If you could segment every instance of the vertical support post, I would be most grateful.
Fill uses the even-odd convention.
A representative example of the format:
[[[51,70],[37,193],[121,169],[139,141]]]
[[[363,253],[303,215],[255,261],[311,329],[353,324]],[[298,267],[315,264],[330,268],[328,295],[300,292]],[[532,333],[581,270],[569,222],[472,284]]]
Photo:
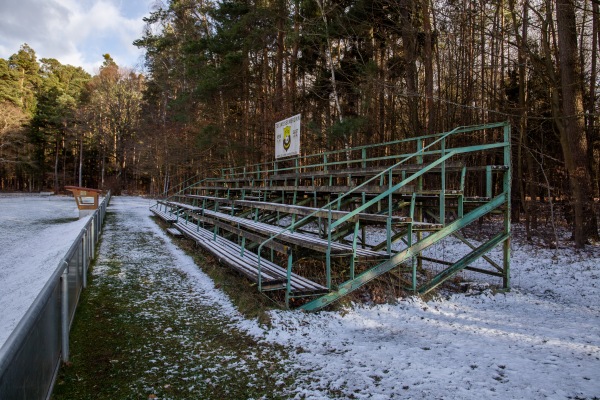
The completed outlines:
[[[507,121],[504,127],[504,164],[507,168],[503,175],[503,191],[507,194],[506,199],[504,217],[504,233],[509,235],[511,227],[511,174],[512,170],[511,165],[511,150],[510,146],[511,142],[511,132],[510,125]],[[510,237],[503,242],[503,289],[510,289]]]
[[[259,245],[258,250],[258,255],[257,253],[258,258],[257,261],[258,281],[258,291],[261,292],[262,292],[262,278],[261,255],[261,248]]]
[[[492,197],[492,169],[490,165],[486,165],[486,197],[489,199],[493,198]]]
[[[388,217],[386,223],[386,241],[387,253],[389,257],[391,254],[391,229],[392,211],[392,207],[393,201],[391,192],[388,196]],[[393,185],[392,179],[393,175],[391,169],[388,173],[388,179],[389,189],[391,189]]]
[[[86,230],[82,239],[83,243],[82,260],[82,287],[83,289],[87,288],[87,273],[88,259],[89,261],[88,254],[88,234]]]
[[[62,361],[66,363],[69,359],[69,315],[68,292],[68,275],[69,263],[66,261],[64,261],[64,268],[63,273],[61,279],[61,334],[62,356]]]
[[[417,154],[416,161],[418,165],[423,164],[423,157],[422,150],[423,152],[424,141],[423,139],[419,139],[416,143],[417,145],[417,149],[416,149],[418,156]],[[417,179],[417,190],[422,190],[423,188],[422,176]]]
[[[95,252],[95,248],[96,228],[96,222],[98,213],[96,213],[92,219],[90,229],[90,259],[94,258]]]
[[[366,228],[364,224],[362,227],[362,239],[361,237],[362,246],[361,246],[363,249],[366,248]],[[362,192],[361,195],[362,204],[365,204],[366,200],[366,196],[365,192]]]
[[[287,252],[288,252],[287,270],[286,283],[286,290],[285,299],[286,309],[289,309],[289,302],[291,295],[291,277],[293,260],[292,257],[292,253],[291,248],[288,248]]]
[[[417,210],[417,214],[415,215],[414,210],[416,199],[415,197],[416,193],[413,193],[411,203],[411,207],[413,211],[411,213],[411,217],[413,221],[417,220],[421,222],[423,221],[423,211],[422,204]],[[423,155],[424,139],[417,139],[417,164],[422,165],[424,160]],[[423,189],[423,176],[420,176],[417,180],[417,185],[416,190],[420,193]],[[422,239],[422,233],[419,229],[417,232],[417,242],[420,242]],[[419,257],[417,261],[417,266],[419,269],[422,268],[422,261]]]
[[[446,180],[446,161],[443,161],[441,167],[441,189],[439,201],[440,203],[440,223],[445,226],[445,202]],[[446,140],[447,139],[443,138],[441,144],[441,157],[445,157],[446,147]]]
[[[458,200],[458,218],[462,218],[464,215],[464,203],[465,193],[466,171],[466,166],[463,166],[461,171],[460,186],[460,194]]]
[[[328,289],[331,289],[331,223],[332,217],[331,208],[329,208],[328,215],[328,224],[327,228],[328,234],[328,246],[326,252],[326,285]]]
[[[356,219],[352,246],[353,253],[352,251],[352,257],[350,263],[350,279],[354,279],[355,277],[355,263],[357,247],[357,243],[359,231],[359,222],[358,218]]]
[[[362,168],[366,168],[366,148],[363,148],[361,153],[362,161]]]
[[[408,225],[406,243],[407,241],[407,247],[411,248],[413,244],[413,219],[414,215],[416,194],[414,192],[411,199],[410,211],[410,215],[411,221]],[[416,285],[417,263],[417,256],[413,255],[411,258],[411,290],[416,294]]]

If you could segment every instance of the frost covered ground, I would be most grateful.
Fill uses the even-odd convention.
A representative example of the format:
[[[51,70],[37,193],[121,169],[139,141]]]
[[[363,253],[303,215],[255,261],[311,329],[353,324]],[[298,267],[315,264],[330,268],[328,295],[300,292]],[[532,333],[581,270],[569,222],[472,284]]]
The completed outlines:
[[[0,195],[0,345],[1,347],[56,268],[90,217],[78,219],[78,211],[74,198],[65,196],[46,196]]]
[[[148,233],[169,257],[154,258],[124,247],[122,256],[134,267],[136,262],[156,279],[185,289],[172,292],[175,297],[190,296],[215,305],[210,311],[227,320],[226,327],[246,334],[267,348],[279,343],[287,350],[286,375],[280,376],[280,384],[292,375],[295,383],[278,388],[289,398],[428,399],[600,399],[600,248],[596,246],[579,251],[564,246],[556,250],[542,249],[519,241],[518,236],[513,241],[512,273],[513,291],[496,295],[490,290],[451,295],[428,302],[415,298],[400,299],[396,304],[353,308],[342,312],[326,312],[307,314],[295,311],[271,311],[272,326],[267,327],[241,317],[225,296],[170,240],[150,219],[147,200],[114,197],[109,210],[118,216],[128,235]],[[259,361],[246,361],[260,356],[259,351],[244,359],[222,360],[229,367],[212,369],[213,377],[206,377],[210,370],[201,369],[202,359],[194,354],[193,345],[185,360],[198,363],[204,379],[221,379],[221,374],[232,373],[233,368],[246,378],[267,367]],[[178,327],[164,326],[160,335],[161,339],[180,334]],[[4,298],[4,252],[0,258],[0,297]],[[194,398],[198,380],[189,380],[189,398]],[[191,302],[185,302],[180,312],[187,317]],[[431,250],[452,253],[453,245]],[[161,364],[159,359],[149,369],[174,367]],[[168,293],[161,293],[159,297],[169,304]],[[14,246],[14,242],[3,241],[3,248]],[[176,276],[166,272],[172,270],[180,271]],[[112,254],[103,256],[112,259],[118,255]],[[94,274],[102,274],[104,269],[100,268]]]

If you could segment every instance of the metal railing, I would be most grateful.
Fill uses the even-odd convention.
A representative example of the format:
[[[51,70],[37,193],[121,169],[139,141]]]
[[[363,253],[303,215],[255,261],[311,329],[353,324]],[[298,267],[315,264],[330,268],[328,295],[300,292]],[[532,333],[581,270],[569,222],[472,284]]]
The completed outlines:
[[[0,349],[0,399],[46,399],[50,397],[61,362],[67,362],[69,357],[69,332],[81,292],[87,285],[87,271],[95,253],[95,248],[100,236],[107,206],[111,196],[109,192],[80,233],[54,272],[14,330]]]
[[[457,127],[448,132],[439,133],[362,146],[295,157],[271,161],[263,163],[240,167],[221,168],[221,178],[231,178],[254,177],[255,179],[272,174],[277,174],[322,171],[339,166],[352,167],[366,167],[368,162],[371,166],[378,162],[387,168],[390,162],[396,162],[402,158],[411,156],[416,152],[420,152],[423,147],[430,149],[420,155],[424,157],[431,156],[434,161],[441,153],[443,149],[433,147],[432,142],[440,143],[440,137],[447,136],[446,147],[456,149],[465,145],[469,147],[471,143],[455,144],[450,143],[452,136],[464,138],[464,134],[475,133],[504,127],[505,122],[499,122],[480,125]],[[496,143],[496,138],[492,136],[481,135],[476,137],[476,141],[481,144],[489,144]]]
[[[326,285],[328,289],[332,289],[330,260],[332,237],[332,232],[339,226],[380,201],[388,199],[389,203],[387,208],[389,219],[386,227],[387,245],[388,255],[391,250],[391,233],[392,199],[391,194],[418,179],[435,167],[441,166],[440,203],[439,220],[443,225],[445,221],[444,195],[446,189],[445,176],[446,162],[456,155],[502,149],[506,166],[510,164],[510,131],[509,126],[506,122],[472,126],[462,126],[444,133],[390,142],[391,144],[410,143],[416,151],[410,154],[391,155],[369,159],[365,158],[365,148],[376,148],[386,144],[359,147],[362,157],[351,162],[358,162],[363,165],[374,160],[400,159],[396,163],[384,169],[350,190],[342,194],[319,209],[282,229],[260,243],[257,250],[258,258],[258,287],[260,291],[262,284],[261,254],[263,247],[286,232],[292,232],[296,227],[301,226],[321,212],[329,213],[327,234],[328,244],[326,255]],[[341,199],[348,197],[358,192],[370,183],[389,175],[388,189],[355,208],[346,215],[334,221],[330,220],[332,209],[339,204]],[[497,139],[485,144],[471,144],[466,146],[462,144],[454,147],[448,146],[450,139],[461,134],[484,131],[499,128],[503,129],[503,139]],[[433,156],[426,166],[409,176],[405,177],[399,182],[392,186],[391,172],[411,160],[415,160],[419,164],[423,164],[423,156]],[[290,294],[291,261],[288,261],[286,300],[287,305]],[[323,169],[327,170],[327,166],[346,163],[342,161],[333,163],[303,166],[302,168]],[[491,199],[492,182],[491,170],[487,177],[486,187]],[[506,180],[504,187],[505,193],[510,193],[510,186]],[[294,172],[298,171],[300,167],[291,167],[287,169]],[[355,275],[351,264],[350,269],[353,280]],[[357,243],[353,241],[354,253]],[[430,143],[424,144],[426,138]],[[271,172],[275,172],[278,168],[274,168]],[[305,156],[306,159],[313,156]],[[356,241],[357,235],[353,235]],[[353,253],[353,259],[357,256]]]

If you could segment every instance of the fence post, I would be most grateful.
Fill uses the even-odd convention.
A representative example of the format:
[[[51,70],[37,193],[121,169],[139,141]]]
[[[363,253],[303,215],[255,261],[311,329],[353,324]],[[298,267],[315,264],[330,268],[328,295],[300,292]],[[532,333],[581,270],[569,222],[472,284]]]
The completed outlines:
[[[63,362],[68,362],[69,356],[69,315],[68,292],[68,275],[69,263],[66,261],[64,262],[65,266],[61,279],[61,326],[62,358]]]
[[[91,241],[91,257],[93,257],[95,253],[95,247],[97,234],[96,230],[98,217],[97,213],[92,220],[92,225],[91,230],[90,230],[92,234]]]
[[[83,289],[87,288],[87,269],[89,257],[88,256],[88,249],[89,245],[88,240],[88,231],[86,230],[83,236],[83,249],[82,254],[83,252],[82,261],[82,287]]]

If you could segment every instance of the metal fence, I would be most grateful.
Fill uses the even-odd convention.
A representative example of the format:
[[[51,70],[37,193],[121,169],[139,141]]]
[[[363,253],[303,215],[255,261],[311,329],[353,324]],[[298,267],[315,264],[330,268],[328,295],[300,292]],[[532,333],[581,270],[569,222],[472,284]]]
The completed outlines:
[[[0,399],[46,399],[50,397],[57,375],[61,361],[68,361],[69,353],[69,332],[82,289],[87,286],[87,270],[94,256],[110,196],[109,192],[59,264],[57,268],[0,350]]]

